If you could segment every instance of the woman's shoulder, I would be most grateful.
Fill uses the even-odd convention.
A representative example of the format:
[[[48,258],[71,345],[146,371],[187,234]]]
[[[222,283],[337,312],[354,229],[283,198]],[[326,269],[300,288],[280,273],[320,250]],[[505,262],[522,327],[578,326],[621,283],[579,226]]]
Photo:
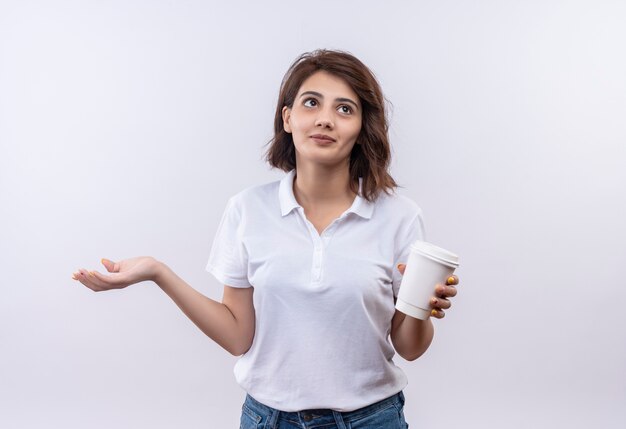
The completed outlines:
[[[423,231],[424,217],[421,207],[411,198],[403,194],[399,194],[396,189],[396,192],[379,197],[374,211],[374,215],[377,225],[387,230],[391,230],[401,235],[406,233],[406,231],[420,231],[421,236],[424,235]]]
[[[263,204],[264,203],[268,204],[278,199],[279,185],[280,187],[280,179],[262,184],[253,185],[245,188],[233,195],[230,199],[230,204],[233,204],[241,208],[250,205],[258,206],[259,203]]]
[[[390,194],[382,192],[377,199],[376,206],[385,211],[389,211],[396,214],[406,214],[409,216],[414,216],[422,213],[422,209],[414,200],[409,197],[399,193],[397,189]]]

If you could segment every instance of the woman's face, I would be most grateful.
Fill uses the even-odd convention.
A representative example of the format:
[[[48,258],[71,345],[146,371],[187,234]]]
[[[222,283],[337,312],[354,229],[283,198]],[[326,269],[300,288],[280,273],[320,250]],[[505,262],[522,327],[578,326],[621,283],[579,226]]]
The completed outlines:
[[[304,162],[322,164],[330,166],[342,163],[347,161],[361,129],[362,121],[362,108],[359,98],[346,81],[336,76],[323,71],[318,71],[305,80],[299,89],[291,109],[285,105],[282,112],[284,130],[292,135],[296,151],[296,162],[300,167]]]

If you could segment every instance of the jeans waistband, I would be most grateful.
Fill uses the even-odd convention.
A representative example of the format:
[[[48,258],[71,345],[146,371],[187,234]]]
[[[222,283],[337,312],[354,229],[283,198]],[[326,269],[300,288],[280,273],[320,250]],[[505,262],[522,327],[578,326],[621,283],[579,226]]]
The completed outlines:
[[[405,400],[403,392],[401,390],[399,393],[375,403],[353,411],[343,412],[338,412],[331,409],[316,409],[302,410],[298,412],[289,412],[281,411],[260,403],[251,396],[247,394],[244,406],[247,406],[258,414],[265,415],[280,415],[280,418],[290,420],[297,421],[301,418],[306,420],[309,416],[315,418],[325,416],[331,416],[340,414],[342,419],[346,422],[350,422],[354,420],[358,420],[366,416],[391,406],[395,405],[401,408],[404,404]]]

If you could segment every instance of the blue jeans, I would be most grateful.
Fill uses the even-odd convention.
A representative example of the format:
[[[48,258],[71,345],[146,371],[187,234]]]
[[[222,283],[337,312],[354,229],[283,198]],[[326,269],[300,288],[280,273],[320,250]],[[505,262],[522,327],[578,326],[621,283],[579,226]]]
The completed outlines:
[[[298,412],[285,412],[277,410],[260,403],[248,394],[243,405],[240,423],[240,429],[311,429],[315,428],[324,429],[408,429],[408,425],[405,420],[403,410],[405,399],[403,393],[399,393],[374,404],[349,412],[340,412],[328,409],[306,410]]]

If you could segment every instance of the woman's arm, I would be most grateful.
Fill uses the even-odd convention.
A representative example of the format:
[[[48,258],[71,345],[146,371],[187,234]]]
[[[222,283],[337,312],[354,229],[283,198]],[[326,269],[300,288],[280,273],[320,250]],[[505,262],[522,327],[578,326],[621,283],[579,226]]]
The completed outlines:
[[[203,295],[194,289],[179,277],[165,264],[159,263],[159,267],[155,282],[178,306],[200,330],[233,355],[238,356],[248,351],[252,343],[255,330],[255,313],[253,305],[253,288],[239,288],[224,286],[222,304]]]
[[[424,321],[406,315],[396,310],[392,321],[391,338],[392,343],[397,353],[405,359],[409,361],[416,360],[427,350],[431,343],[434,335],[434,328],[430,318]]]
[[[140,257],[121,261],[116,263],[103,259],[103,264],[111,274],[105,275],[95,271],[78,270],[72,277],[95,291],[101,291],[124,288],[132,284],[151,279],[168,295],[198,328],[222,347],[235,356],[245,353],[251,346],[255,329],[255,315],[253,303],[253,288],[237,288],[225,286],[222,304],[201,294],[180,278],[165,264],[150,257]]]
[[[406,315],[396,310],[392,320],[392,326],[390,336],[392,343],[398,354],[408,361],[412,361],[420,357],[427,350],[431,343],[434,335],[434,328],[431,319],[423,320],[417,319]],[[452,303],[447,299],[455,296],[457,292],[455,286],[459,281],[457,276],[450,276],[446,281],[446,285],[437,285],[435,289],[435,296],[431,300],[432,316],[440,319],[445,316],[444,309],[449,309]],[[403,275],[405,273],[406,264],[399,264],[398,268]]]

